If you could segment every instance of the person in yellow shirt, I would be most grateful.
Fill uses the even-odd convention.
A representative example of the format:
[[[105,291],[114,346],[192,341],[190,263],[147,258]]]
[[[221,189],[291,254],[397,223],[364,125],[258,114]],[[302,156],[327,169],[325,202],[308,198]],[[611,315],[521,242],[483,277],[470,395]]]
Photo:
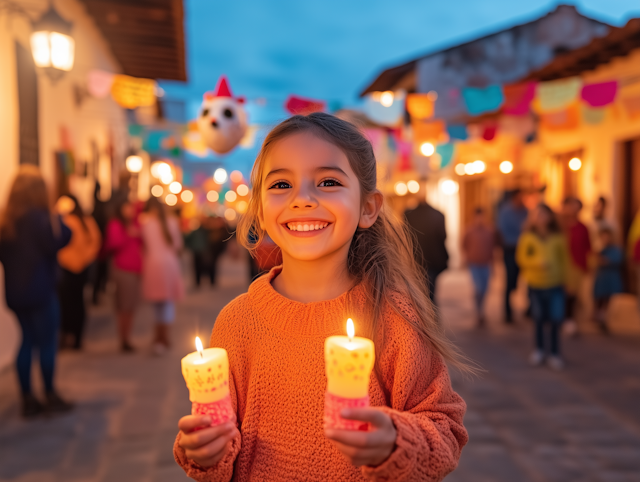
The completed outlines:
[[[521,235],[516,250],[516,260],[529,287],[532,314],[535,324],[535,349],[530,357],[530,363],[536,367],[546,361],[548,366],[556,370],[564,369],[564,362],[560,354],[560,327],[564,317],[565,307],[565,293],[563,288],[567,269],[568,255],[566,242],[561,232],[555,213],[546,204],[540,204],[532,214],[528,230]],[[550,337],[549,356],[547,357],[545,349],[545,324],[549,324]]]

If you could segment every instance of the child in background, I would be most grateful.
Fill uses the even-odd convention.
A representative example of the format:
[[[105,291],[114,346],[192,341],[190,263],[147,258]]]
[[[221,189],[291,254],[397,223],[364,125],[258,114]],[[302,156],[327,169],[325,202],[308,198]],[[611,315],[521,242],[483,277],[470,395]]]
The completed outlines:
[[[535,323],[535,348],[530,357],[531,366],[540,366],[546,359],[550,369],[563,370],[564,362],[560,354],[560,328],[565,312],[565,299],[564,286],[568,256],[565,239],[562,235],[554,212],[546,205],[540,204],[533,213],[530,228],[521,235],[516,252],[516,259],[529,286],[532,316]],[[549,324],[550,336],[549,355],[547,359],[544,333],[546,324]]]
[[[375,480],[441,480],[455,468],[468,436],[462,422],[466,403],[453,391],[445,362],[470,370],[437,325],[422,274],[415,265],[410,235],[405,226],[383,209],[383,196],[376,188],[376,160],[370,143],[352,124],[327,114],[317,112],[308,116],[293,116],[273,129],[264,142],[253,169],[253,196],[239,226],[238,238],[248,249],[255,249],[266,234],[282,249],[283,263],[255,281],[247,292],[234,300],[218,315],[209,345],[227,349],[230,362],[230,391],[238,422],[197,430],[211,422],[208,416],[186,416],[181,419],[173,454],[189,476],[200,481],[261,480],[352,481]],[[344,334],[346,317],[354,318],[359,334],[373,338],[376,348],[376,363],[369,385],[371,408],[343,410],[343,417],[372,423],[369,432],[323,429],[325,388],[324,341],[330,335]]]
[[[594,286],[594,299],[596,307],[595,319],[603,333],[609,333],[607,322],[607,311],[611,296],[623,292],[623,283],[621,271],[623,265],[624,255],[622,249],[613,243],[613,232],[611,228],[607,227],[602,227],[599,232],[599,244],[602,248],[598,255],[597,262],[597,268]]]

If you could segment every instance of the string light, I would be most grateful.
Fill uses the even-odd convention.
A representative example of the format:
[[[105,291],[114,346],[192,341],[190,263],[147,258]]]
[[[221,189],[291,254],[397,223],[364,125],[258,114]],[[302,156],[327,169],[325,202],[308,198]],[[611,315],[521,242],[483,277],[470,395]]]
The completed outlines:
[[[213,175],[214,181],[218,184],[224,184],[226,181],[228,177],[227,171],[226,170],[222,168],[218,168],[214,173],[214,177]]]
[[[440,189],[444,195],[452,195],[458,192],[459,188],[459,184],[456,182],[452,180],[448,179],[445,179],[441,181],[440,185]]]
[[[385,107],[389,107],[393,104],[394,98],[394,93],[391,91],[386,91],[381,93],[380,98],[380,103]]]
[[[464,176],[466,173],[465,164],[461,163],[459,163],[455,166],[454,170],[456,174],[460,176]]]
[[[435,148],[433,144],[429,142],[424,142],[420,147],[420,151],[423,155],[427,157],[433,155],[435,151]]]
[[[579,158],[575,157],[569,161],[569,167],[572,171],[576,171],[580,169],[582,166],[582,162]]]
[[[174,194],[178,194],[182,190],[182,186],[180,182],[174,181],[175,182],[171,182],[169,186],[169,191]]]
[[[513,170],[513,165],[510,161],[506,160],[500,163],[499,168],[500,172],[504,173],[505,174],[511,173]]]
[[[403,182],[397,182],[394,187],[394,189],[395,193],[399,196],[403,196],[407,194],[408,190],[408,185]]]

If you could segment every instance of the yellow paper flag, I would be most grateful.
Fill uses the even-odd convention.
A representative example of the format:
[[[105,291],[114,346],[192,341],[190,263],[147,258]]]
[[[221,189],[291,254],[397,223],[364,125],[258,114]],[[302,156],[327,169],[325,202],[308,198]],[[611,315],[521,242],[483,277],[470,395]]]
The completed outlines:
[[[111,88],[111,94],[115,101],[124,108],[132,109],[137,107],[148,106],[152,106],[156,101],[155,91],[156,89],[156,81],[149,79],[137,78],[124,75],[116,75]]]

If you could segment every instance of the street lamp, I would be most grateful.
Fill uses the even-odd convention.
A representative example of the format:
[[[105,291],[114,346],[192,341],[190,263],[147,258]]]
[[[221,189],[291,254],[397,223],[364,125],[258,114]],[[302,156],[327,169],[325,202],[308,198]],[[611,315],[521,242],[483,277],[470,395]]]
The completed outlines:
[[[32,23],[33,31],[30,40],[32,53],[36,66],[42,68],[54,82],[60,79],[64,73],[71,70],[74,64],[75,44],[74,40],[71,36],[72,23],[62,18],[51,4],[48,11],[38,20]]]

